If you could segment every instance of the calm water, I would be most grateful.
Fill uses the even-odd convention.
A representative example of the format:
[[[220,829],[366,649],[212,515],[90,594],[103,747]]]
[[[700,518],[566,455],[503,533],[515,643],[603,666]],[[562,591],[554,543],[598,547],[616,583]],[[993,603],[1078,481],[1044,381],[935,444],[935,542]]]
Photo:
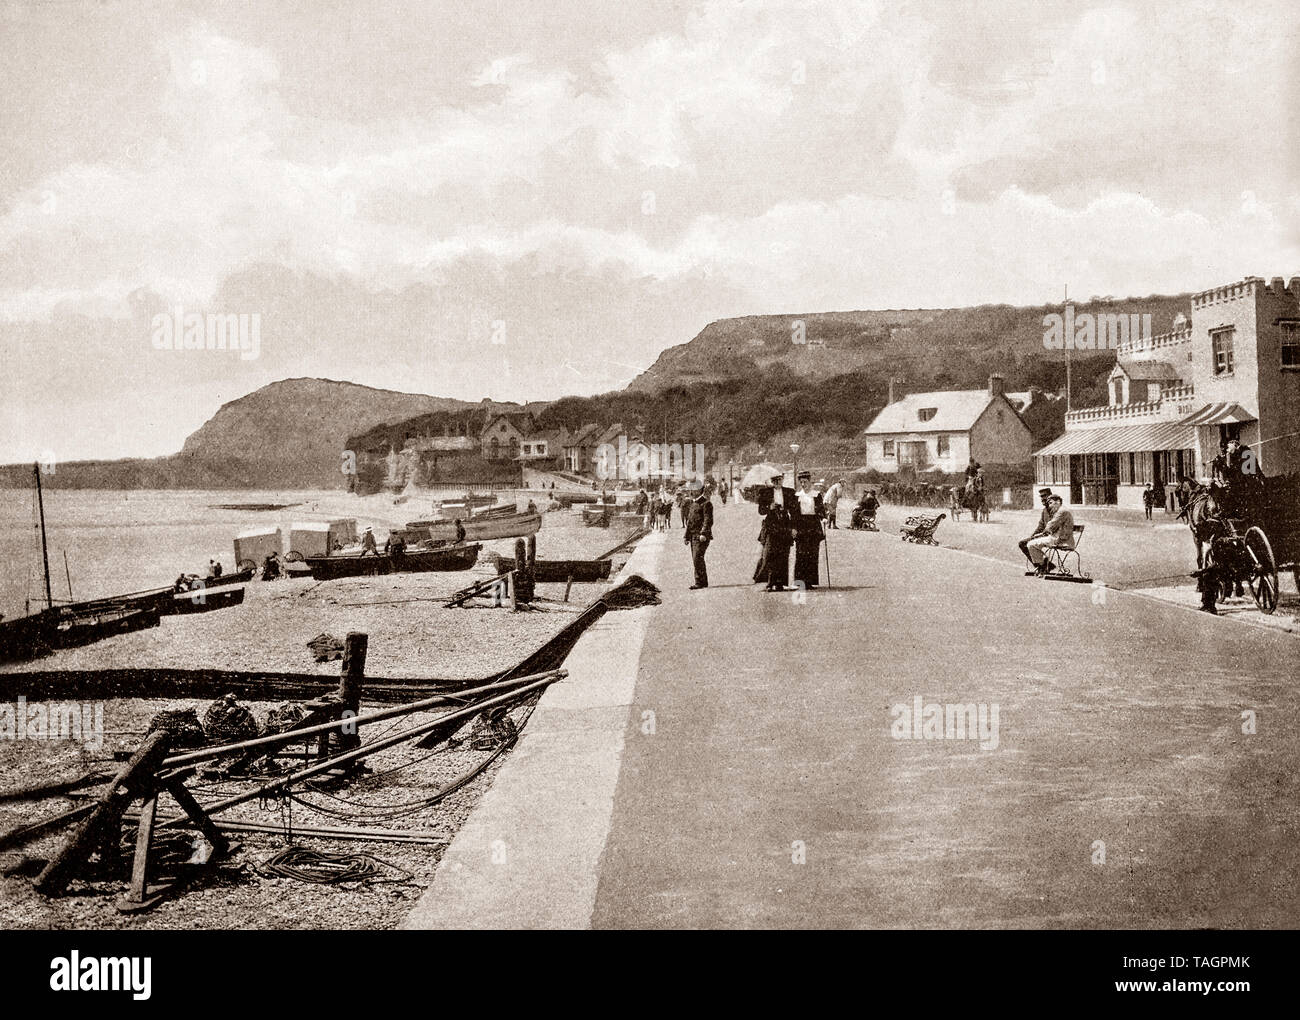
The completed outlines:
[[[169,584],[181,571],[206,574],[208,559],[218,559],[228,573],[234,568],[233,535],[260,526],[281,527],[286,535],[293,520],[324,520],[348,505],[346,495],[338,492],[160,491],[51,490],[45,492],[45,512],[54,599],[67,599],[69,592],[63,559],[66,551],[73,595],[79,599],[110,595]],[[34,489],[0,489],[0,612],[11,617],[23,614],[25,598],[41,604],[45,597]],[[304,503],[284,511],[254,512],[209,509],[210,503]],[[329,502],[332,513],[312,510],[317,500]]]

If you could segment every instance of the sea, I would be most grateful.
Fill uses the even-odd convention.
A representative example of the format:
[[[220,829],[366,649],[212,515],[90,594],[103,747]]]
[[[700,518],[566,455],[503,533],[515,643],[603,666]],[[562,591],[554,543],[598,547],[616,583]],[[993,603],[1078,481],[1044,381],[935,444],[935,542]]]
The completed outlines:
[[[227,573],[235,569],[233,539],[239,532],[264,527],[279,527],[286,538],[292,523],[354,516],[362,526],[372,524],[381,543],[388,527],[432,508],[413,501],[395,505],[392,495],[359,497],[338,491],[95,490],[45,489],[44,502],[51,585],[54,601],[95,598],[170,585],[181,572],[206,576],[209,560],[218,560]],[[40,608],[46,603],[35,489],[0,489],[0,612],[10,619]],[[280,511],[215,509],[217,504],[295,504]]]

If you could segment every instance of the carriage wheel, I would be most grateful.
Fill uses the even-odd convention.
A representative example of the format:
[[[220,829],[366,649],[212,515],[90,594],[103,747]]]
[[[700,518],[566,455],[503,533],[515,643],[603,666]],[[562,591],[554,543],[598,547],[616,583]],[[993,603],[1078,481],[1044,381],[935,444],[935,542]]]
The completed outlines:
[[[243,559],[236,564],[238,572],[250,571],[256,571],[257,565],[255,561],[251,559]]]
[[[1278,574],[1277,567],[1271,546],[1264,532],[1257,527],[1251,527],[1245,534],[1244,545],[1252,560],[1252,567],[1248,583],[1253,597],[1259,609],[1266,614],[1271,614],[1275,611],[1278,600]]]
[[[304,561],[304,556],[299,550],[292,550],[284,556],[287,562],[300,562]]]

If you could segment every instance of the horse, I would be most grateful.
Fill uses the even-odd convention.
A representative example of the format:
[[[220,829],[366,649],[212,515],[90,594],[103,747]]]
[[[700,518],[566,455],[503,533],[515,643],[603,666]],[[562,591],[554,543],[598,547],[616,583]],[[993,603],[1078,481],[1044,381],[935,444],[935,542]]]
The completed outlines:
[[[1193,489],[1190,499],[1178,516],[1185,518],[1196,546],[1198,581],[1198,590],[1202,590],[1203,581],[1199,575],[1205,569],[1205,549],[1224,533],[1221,502],[1211,486],[1199,486]],[[1217,601],[1222,602],[1234,594],[1234,582],[1224,576],[1220,581]],[[1237,595],[1243,595],[1242,584],[1238,580],[1235,586]]]
[[[974,522],[989,521],[989,512],[986,501],[982,481],[977,476],[971,478],[966,484],[963,495],[963,505],[970,513]]]

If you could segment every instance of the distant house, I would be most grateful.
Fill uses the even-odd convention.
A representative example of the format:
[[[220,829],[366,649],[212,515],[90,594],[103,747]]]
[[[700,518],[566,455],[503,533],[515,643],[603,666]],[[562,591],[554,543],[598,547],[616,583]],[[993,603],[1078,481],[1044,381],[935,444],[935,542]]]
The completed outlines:
[[[598,444],[597,439],[603,430],[599,425],[592,423],[582,426],[565,440],[562,448],[564,469],[574,473],[586,473],[591,470],[594,454]]]
[[[992,375],[987,389],[914,393],[888,403],[866,430],[866,468],[893,474],[902,468],[950,473],[962,472],[972,456],[982,464],[1028,462],[1032,452],[1032,434],[1003,389],[1003,376]]]
[[[524,438],[535,430],[535,422],[530,412],[506,412],[490,416],[480,433],[480,448],[483,458],[490,461],[513,460],[518,456],[520,445]]]
[[[549,430],[533,432],[520,441],[518,454],[516,458],[522,465],[538,468],[554,468],[562,466],[564,459],[564,447],[568,440],[568,431],[562,428],[555,430]]]

